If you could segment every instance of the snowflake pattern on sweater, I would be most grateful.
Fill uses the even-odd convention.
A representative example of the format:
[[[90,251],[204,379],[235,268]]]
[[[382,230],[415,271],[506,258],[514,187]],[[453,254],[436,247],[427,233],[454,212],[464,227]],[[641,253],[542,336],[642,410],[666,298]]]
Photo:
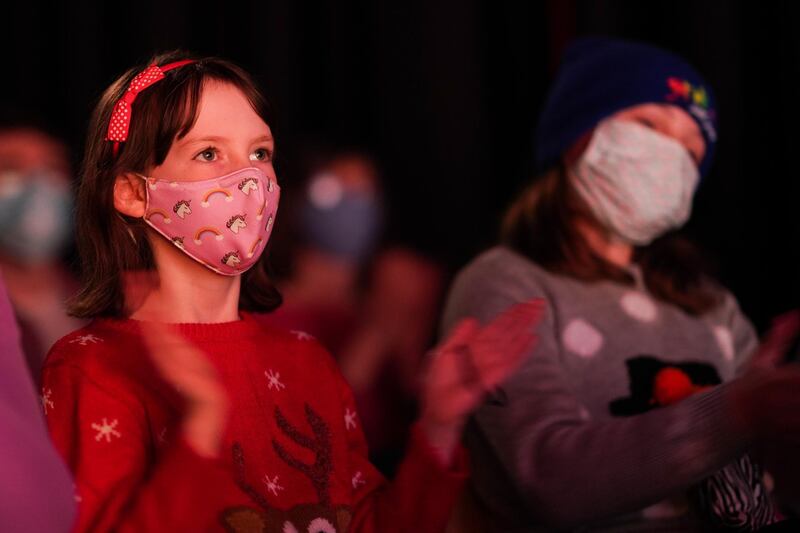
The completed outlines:
[[[142,324],[132,320],[99,320],[57,342],[48,357],[43,374],[43,393],[49,390],[48,401],[58,403],[58,411],[43,401],[53,440],[75,474],[76,494],[82,495],[76,532],[90,531],[208,531],[284,533],[288,531],[363,532],[442,531],[455,498],[466,477],[463,450],[454,469],[445,470],[418,430],[414,431],[407,458],[393,483],[388,484],[367,460],[366,442],[358,424],[353,396],[332,359],[316,341],[278,330],[267,329],[247,314],[242,321],[224,324],[189,324],[178,326],[180,333],[203,350],[215,368],[231,399],[231,414],[219,459],[201,457],[180,437],[181,397],[157,376],[138,333]]]
[[[54,402],[52,398],[52,389],[43,389],[40,398],[42,405],[43,410],[45,415],[47,415],[49,410],[56,408]]]
[[[95,440],[99,442],[104,439],[108,443],[112,442],[112,438],[121,438],[122,434],[117,429],[119,422],[116,418],[110,423],[104,416],[101,423],[92,423],[91,427],[96,431]]]

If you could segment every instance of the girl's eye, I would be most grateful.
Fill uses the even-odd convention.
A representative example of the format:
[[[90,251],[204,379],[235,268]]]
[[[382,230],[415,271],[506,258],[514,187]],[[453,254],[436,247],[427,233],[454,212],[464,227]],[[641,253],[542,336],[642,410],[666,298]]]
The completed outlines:
[[[195,159],[197,160],[209,162],[215,161],[217,158],[217,150],[214,148],[207,148],[196,155]]]
[[[250,159],[256,161],[268,162],[272,160],[272,153],[269,149],[265,148],[261,148],[256,150],[251,154]]]

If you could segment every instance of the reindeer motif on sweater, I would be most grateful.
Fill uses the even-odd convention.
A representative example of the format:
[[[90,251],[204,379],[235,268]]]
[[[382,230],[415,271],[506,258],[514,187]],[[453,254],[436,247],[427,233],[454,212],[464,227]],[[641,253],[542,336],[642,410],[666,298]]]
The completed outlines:
[[[317,502],[297,505],[287,510],[280,510],[270,505],[262,494],[245,479],[246,462],[243,448],[238,442],[233,445],[232,453],[237,483],[258,507],[239,506],[227,509],[222,513],[222,521],[227,530],[232,533],[342,533],[347,531],[351,518],[351,512],[347,506],[331,506],[330,479],[333,468],[331,438],[330,430],[324,420],[306,403],[305,408],[306,419],[313,432],[313,437],[306,436],[286,419],[279,407],[275,408],[275,418],[278,428],[292,441],[314,453],[315,461],[309,465],[294,456],[276,439],[272,440],[273,449],[280,459],[294,469],[302,473],[311,483],[316,493]]]

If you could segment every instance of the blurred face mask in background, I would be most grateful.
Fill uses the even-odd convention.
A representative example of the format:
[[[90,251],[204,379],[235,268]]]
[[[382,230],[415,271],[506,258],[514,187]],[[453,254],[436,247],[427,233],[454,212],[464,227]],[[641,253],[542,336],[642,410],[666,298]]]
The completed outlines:
[[[29,264],[46,262],[55,258],[69,239],[72,231],[72,196],[67,180],[49,170],[42,169],[22,173],[15,170],[0,171],[0,250],[3,255],[9,256],[20,263]]]
[[[322,174],[311,181],[300,214],[304,236],[308,244],[342,259],[357,263],[365,261],[374,250],[382,228],[382,206],[376,195],[372,192],[359,190],[348,190],[334,174]]]
[[[610,119],[603,122],[597,127],[587,148],[571,169],[573,186],[600,223],[615,236],[632,245],[643,246],[670,230],[683,226],[690,216],[693,196],[699,180],[699,172],[687,149],[676,140],[636,122]]]

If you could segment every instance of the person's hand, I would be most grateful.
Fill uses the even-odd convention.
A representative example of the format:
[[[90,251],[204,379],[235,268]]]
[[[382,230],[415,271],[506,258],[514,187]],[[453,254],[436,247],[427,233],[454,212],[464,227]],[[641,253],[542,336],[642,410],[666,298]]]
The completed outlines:
[[[790,364],[777,368],[754,368],[742,377],[730,383],[728,397],[732,404],[735,421],[739,423],[738,429],[754,439],[754,450],[758,459],[774,479],[776,492],[782,498],[789,498],[791,502],[800,500],[800,365]]]
[[[800,309],[796,309],[774,318],[769,329],[762,339],[757,352],[750,363],[754,367],[765,368],[777,366],[784,362],[787,356],[787,352],[800,335]]]
[[[223,434],[228,420],[229,402],[227,394],[219,379],[218,374],[204,353],[167,326],[159,323],[148,323],[142,327],[143,338],[149,350],[152,361],[166,382],[172,385],[182,396],[187,404],[183,422],[183,435],[188,444],[199,454],[208,457],[217,457],[220,451]]]
[[[467,418],[483,399],[484,395],[494,389],[518,368],[535,343],[536,337],[533,331],[543,315],[545,304],[541,298],[526,303],[516,304],[484,326],[480,326],[477,320],[468,318],[459,323],[440,347],[435,348],[423,385],[421,425],[430,443],[437,451],[445,463],[449,464]]]
[[[766,369],[758,368],[750,370],[743,376],[732,381],[729,386],[728,396],[735,416],[735,421],[739,423],[739,429],[759,441],[782,440],[800,446],[800,365],[786,365],[775,369]]]

